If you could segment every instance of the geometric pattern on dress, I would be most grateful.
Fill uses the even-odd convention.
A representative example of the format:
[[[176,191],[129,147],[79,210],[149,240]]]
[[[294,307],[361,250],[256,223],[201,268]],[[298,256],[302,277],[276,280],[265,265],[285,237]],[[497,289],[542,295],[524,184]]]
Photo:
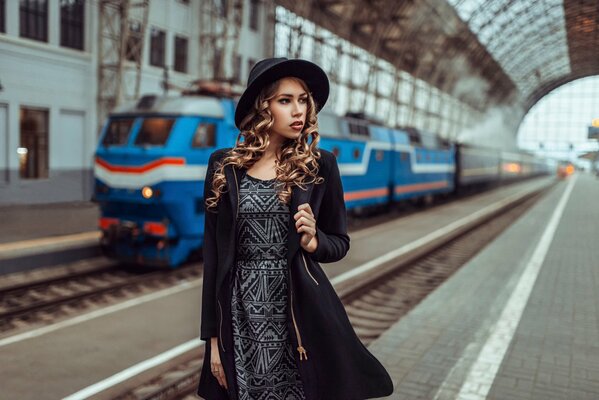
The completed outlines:
[[[232,296],[232,316],[236,378],[239,400],[301,400],[305,399],[302,383],[294,358],[287,325],[287,237],[289,218],[289,207],[280,202],[276,193],[275,179],[261,180],[245,174],[241,180],[239,188],[239,210],[237,224],[237,249]]]

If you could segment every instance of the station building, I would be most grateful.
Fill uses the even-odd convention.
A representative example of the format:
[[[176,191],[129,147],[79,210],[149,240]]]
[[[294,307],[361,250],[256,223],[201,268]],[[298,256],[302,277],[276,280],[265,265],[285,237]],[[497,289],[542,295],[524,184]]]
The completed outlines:
[[[127,48],[121,69],[121,81],[130,85],[139,78],[137,93],[125,92],[124,98],[150,93],[165,94],[165,87],[171,87],[170,94],[199,78],[225,78],[240,84],[246,81],[249,70],[254,62],[273,53],[273,18],[268,16],[272,11],[267,4],[253,0],[244,0],[239,10],[231,10],[233,2],[222,1],[180,0],[166,1],[158,7],[150,6],[150,2],[136,2],[142,5],[124,10],[122,1],[48,0],[0,0],[0,205],[48,203],[91,200],[93,188],[93,155],[106,113],[109,109],[102,104],[114,102],[115,92],[110,87],[118,60],[108,54],[122,42]],[[124,20],[128,22],[127,39],[121,39],[125,33],[110,38],[110,33],[118,32]],[[238,31],[230,32],[228,18],[239,18]]]

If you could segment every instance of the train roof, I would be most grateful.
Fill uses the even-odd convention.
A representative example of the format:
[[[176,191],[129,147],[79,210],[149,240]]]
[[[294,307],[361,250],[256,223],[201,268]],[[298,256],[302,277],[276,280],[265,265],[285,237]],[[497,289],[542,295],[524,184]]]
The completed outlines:
[[[129,102],[115,108],[110,114],[113,116],[137,114],[157,114],[205,116],[207,117],[224,118],[225,112],[222,103],[222,99],[217,97],[197,95],[189,96],[179,96],[175,97],[152,95],[144,95],[137,101],[133,102]]]

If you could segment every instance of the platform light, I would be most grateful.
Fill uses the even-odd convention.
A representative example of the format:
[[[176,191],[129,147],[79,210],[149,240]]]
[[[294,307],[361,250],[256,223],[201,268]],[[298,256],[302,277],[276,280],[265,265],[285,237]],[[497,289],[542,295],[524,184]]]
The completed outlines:
[[[594,127],[599,128],[599,118],[596,118],[592,120],[592,124],[590,124]]]

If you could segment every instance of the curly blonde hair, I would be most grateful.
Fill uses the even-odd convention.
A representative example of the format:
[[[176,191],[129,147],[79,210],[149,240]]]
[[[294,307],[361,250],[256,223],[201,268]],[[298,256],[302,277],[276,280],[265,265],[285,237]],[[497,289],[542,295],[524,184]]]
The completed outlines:
[[[269,108],[269,101],[274,98],[283,78],[264,87],[254,102],[253,108],[240,123],[241,130],[237,138],[235,147],[231,149],[223,159],[215,165],[211,191],[213,196],[205,199],[206,209],[216,209],[221,195],[226,192],[226,179],[223,168],[228,165],[249,169],[262,157],[269,144],[269,132],[274,123],[274,119]],[[294,77],[288,77],[301,85],[308,95],[306,119],[303,130],[297,139],[288,139],[283,143],[279,156],[275,161],[277,192],[280,201],[285,204],[289,204],[291,197],[291,190],[294,185],[306,190],[304,185],[313,183],[320,184],[324,182],[324,178],[317,176],[319,169],[318,160],[321,156],[317,146],[320,140],[315,103],[306,83],[301,79]],[[312,141],[308,145],[308,136],[312,136]],[[243,137],[243,142],[239,141]]]

